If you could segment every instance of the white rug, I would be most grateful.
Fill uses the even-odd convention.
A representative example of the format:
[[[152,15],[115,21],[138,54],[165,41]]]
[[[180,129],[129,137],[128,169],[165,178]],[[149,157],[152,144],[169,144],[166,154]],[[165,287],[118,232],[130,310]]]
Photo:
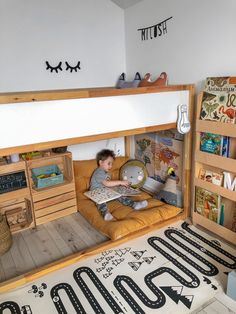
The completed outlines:
[[[9,293],[0,296],[0,314],[22,314],[85,313],[141,313],[190,313],[211,298],[220,291],[225,290],[228,272],[236,268],[236,252],[230,247],[210,237],[196,228],[185,223],[178,223],[148,234],[88,258],[68,267],[45,276],[38,280]]]

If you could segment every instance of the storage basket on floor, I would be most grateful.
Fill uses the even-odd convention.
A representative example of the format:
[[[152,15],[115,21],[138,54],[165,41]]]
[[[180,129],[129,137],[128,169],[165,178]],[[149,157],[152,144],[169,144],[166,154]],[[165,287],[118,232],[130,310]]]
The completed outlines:
[[[0,256],[7,252],[10,248],[12,244],[12,236],[8,225],[7,224],[5,217],[4,218],[2,214],[0,214]]]
[[[34,182],[36,188],[43,188],[63,183],[63,173],[62,173],[57,165],[48,165],[50,166],[45,166],[37,168],[32,169],[32,178]]]

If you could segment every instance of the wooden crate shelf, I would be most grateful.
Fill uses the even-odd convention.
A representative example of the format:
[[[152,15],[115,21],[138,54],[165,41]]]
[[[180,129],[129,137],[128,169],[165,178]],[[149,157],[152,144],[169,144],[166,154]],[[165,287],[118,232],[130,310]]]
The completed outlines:
[[[34,210],[35,216],[36,225],[37,225],[59,218],[77,211],[77,206],[75,188],[73,166],[71,152],[67,152],[65,153],[57,154],[53,153],[49,156],[45,157],[38,157],[27,162],[28,172]],[[37,188],[34,183],[32,179],[32,169],[51,165],[57,165],[63,174],[63,183],[57,184],[50,186],[42,188]]]

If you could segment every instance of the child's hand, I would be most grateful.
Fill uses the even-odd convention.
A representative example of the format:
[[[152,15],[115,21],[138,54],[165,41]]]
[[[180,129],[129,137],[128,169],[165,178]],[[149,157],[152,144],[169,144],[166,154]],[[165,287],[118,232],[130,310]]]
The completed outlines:
[[[121,183],[122,187],[123,186],[129,187],[130,186],[130,182],[127,180],[122,180]]]

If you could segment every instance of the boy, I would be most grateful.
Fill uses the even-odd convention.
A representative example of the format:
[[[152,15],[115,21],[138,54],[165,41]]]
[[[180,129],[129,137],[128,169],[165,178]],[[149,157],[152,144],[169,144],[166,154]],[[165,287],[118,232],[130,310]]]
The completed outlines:
[[[113,187],[121,185],[127,187],[131,184],[126,180],[111,180],[111,175],[109,171],[112,169],[113,163],[115,159],[115,155],[113,151],[106,149],[104,149],[97,153],[96,157],[98,168],[93,172],[90,183],[90,191],[98,188],[107,187]],[[135,211],[146,207],[148,204],[146,200],[145,201],[135,202],[127,197],[121,197],[116,199],[124,205],[132,207]],[[106,202],[101,204],[96,204],[98,209],[101,213],[103,217],[106,221],[114,220],[114,218],[109,211]]]

